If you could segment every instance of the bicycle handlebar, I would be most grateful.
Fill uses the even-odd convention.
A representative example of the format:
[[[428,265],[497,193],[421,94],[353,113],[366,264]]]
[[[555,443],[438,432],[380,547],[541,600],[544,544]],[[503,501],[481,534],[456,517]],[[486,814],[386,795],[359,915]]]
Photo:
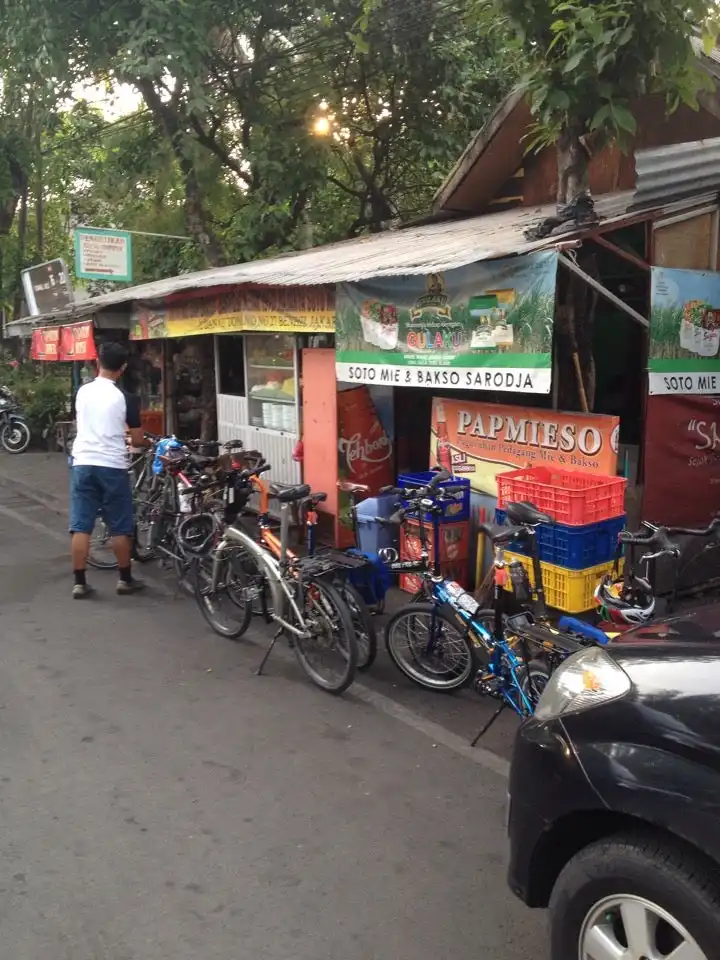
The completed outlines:
[[[650,548],[648,553],[642,555],[641,562],[647,562],[664,556],[668,556],[676,558],[680,556],[680,548],[669,539],[667,527],[653,527],[646,525],[650,532],[646,534],[623,531],[618,536],[619,543],[631,546],[642,546]]]
[[[689,536],[702,538],[716,535],[720,535],[720,516],[711,521],[708,527],[702,530],[698,529],[675,527],[669,527],[665,528],[670,535]]]

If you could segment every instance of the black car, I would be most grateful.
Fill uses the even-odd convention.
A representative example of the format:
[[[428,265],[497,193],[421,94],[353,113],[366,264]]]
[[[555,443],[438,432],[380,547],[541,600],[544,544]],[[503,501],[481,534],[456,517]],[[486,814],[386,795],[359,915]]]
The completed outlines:
[[[510,777],[509,826],[511,853],[509,883],[514,892],[530,907],[550,907],[551,960],[717,960],[720,956],[720,604],[633,629],[612,645],[588,649],[572,656],[554,673],[541,697],[535,717],[522,725],[517,736]]]

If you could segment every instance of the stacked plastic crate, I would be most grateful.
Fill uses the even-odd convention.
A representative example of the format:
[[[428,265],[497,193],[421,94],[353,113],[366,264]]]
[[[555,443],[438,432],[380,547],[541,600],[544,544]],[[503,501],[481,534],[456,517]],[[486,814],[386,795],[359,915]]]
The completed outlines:
[[[440,488],[448,486],[456,492],[457,500],[444,505],[443,514],[439,519],[438,531],[441,569],[444,576],[466,587],[468,578],[470,538],[470,483],[468,479],[455,478],[440,484]],[[400,555],[403,560],[420,560],[422,548],[419,521],[410,520],[403,526],[400,543]],[[407,488],[426,486],[434,476],[433,472],[418,472],[398,476],[398,486]],[[400,588],[409,593],[417,593],[421,586],[421,577],[411,574],[403,574],[399,580]],[[425,516],[424,523],[430,557],[432,563],[434,544],[434,532],[431,513]]]
[[[553,608],[572,614],[583,613],[594,607],[594,594],[598,581],[612,569],[616,553],[618,535],[625,525],[624,500],[626,479],[538,466],[498,475],[498,505],[495,522],[505,523],[507,504],[519,502],[531,502],[537,509],[553,518],[554,524],[541,524],[537,530],[537,542],[547,603]],[[523,564],[533,584],[532,564],[526,546],[514,545],[514,552],[506,551],[506,562],[517,560]]]

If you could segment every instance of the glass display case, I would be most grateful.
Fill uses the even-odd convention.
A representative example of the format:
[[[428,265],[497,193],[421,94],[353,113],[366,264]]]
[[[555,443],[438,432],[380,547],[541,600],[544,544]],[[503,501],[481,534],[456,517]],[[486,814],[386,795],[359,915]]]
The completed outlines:
[[[296,340],[294,336],[281,334],[250,334],[245,336],[246,385],[250,425],[284,433],[297,434],[298,426],[298,397]]]

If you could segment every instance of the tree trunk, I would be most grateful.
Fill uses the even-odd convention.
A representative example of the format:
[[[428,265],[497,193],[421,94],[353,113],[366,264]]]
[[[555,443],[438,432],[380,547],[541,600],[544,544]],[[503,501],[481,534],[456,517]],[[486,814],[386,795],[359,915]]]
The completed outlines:
[[[598,294],[580,278],[563,270],[559,284],[555,331],[557,367],[555,374],[559,380],[557,387],[559,408],[567,410],[582,410],[584,396],[589,411],[593,412],[596,395],[596,370],[593,348],[595,314]],[[583,259],[578,265],[591,276],[598,277],[594,255]]]
[[[18,245],[16,267],[16,283],[13,307],[13,318],[17,319],[20,315],[21,306],[24,294],[21,279],[21,274],[24,267],[28,212],[28,186],[25,182],[20,200],[18,223]]]
[[[558,181],[557,204],[558,215],[561,215],[564,208],[582,198],[590,197],[589,174],[589,154],[582,141],[582,129],[578,126],[569,126],[562,131],[557,142],[557,163]]]
[[[209,266],[223,266],[225,261],[222,250],[208,222],[196,173],[192,163],[183,157],[180,162],[185,182],[185,217],[188,231],[191,236],[195,237]]]
[[[196,239],[209,266],[217,266],[224,265],[224,258],[221,247],[208,222],[194,161],[189,148],[188,136],[185,131],[185,122],[172,103],[163,101],[150,78],[135,82],[146,104],[153,116],[155,122],[168,139],[180,168],[185,186],[185,216],[188,233]]]
[[[199,337],[199,356],[202,379],[201,404],[201,440],[206,441],[217,439],[217,405],[215,383],[214,337],[209,335]]]

